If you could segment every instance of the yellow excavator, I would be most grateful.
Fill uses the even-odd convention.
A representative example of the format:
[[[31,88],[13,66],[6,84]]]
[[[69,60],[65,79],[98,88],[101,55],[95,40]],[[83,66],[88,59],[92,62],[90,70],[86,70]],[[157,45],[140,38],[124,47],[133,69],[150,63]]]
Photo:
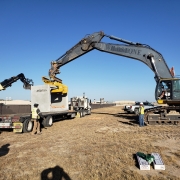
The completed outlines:
[[[49,84],[53,83],[57,85],[57,91],[66,92],[68,86],[62,85],[62,80],[55,76],[60,73],[60,67],[93,50],[97,50],[103,52],[110,53],[116,55],[122,56],[143,62],[145,64],[154,72],[155,76],[154,78],[156,82],[155,94],[155,98],[158,104],[163,104],[163,106],[154,107],[146,110],[145,115],[145,122],[148,124],[176,123],[180,121],[180,115],[178,114],[170,113],[173,111],[180,112],[180,79],[176,77],[173,68],[170,69],[164,59],[161,53],[152,48],[148,45],[144,44],[131,42],[114,36],[107,35],[101,31],[100,32],[96,32],[92,34],[88,35],[80,40],[77,44],[70,49],[64,54],[56,60],[51,62],[51,67],[49,71],[49,75],[50,79],[44,79],[44,83],[45,82]],[[122,42],[118,44],[101,42],[103,37],[107,37],[118,42]],[[166,94],[162,98],[161,95],[166,90]],[[168,106],[164,106],[165,103]]]

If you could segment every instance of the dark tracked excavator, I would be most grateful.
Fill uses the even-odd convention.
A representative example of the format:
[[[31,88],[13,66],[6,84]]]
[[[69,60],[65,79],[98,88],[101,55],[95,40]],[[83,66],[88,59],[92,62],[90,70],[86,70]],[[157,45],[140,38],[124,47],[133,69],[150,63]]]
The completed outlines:
[[[24,74],[22,73],[21,73],[16,76],[14,76],[8,79],[3,80],[5,81],[0,82],[0,91],[3,90],[4,90],[8,87],[12,86],[12,84],[18,80],[21,80],[23,84],[23,88],[26,89],[31,89],[31,85],[32,87],[34,83],[33,83],[32,79],[25,78]]]
[[[156,85],[155,92],[155,98],[160,106],[152,108],[146,110],[144,118],[145,124],[176,124],[180,122],[180,78],[175,77],[174,68],[169,68],[161,53],[152,48],[148,45],[143,44],[139,43],[136,43],[129,41],[113,36],[106,35],[101,31],[86,36],[64,54],[56,60],[51,62],[51,67],[49,73],[50,81],[54,81],[60,83],[63,81],[55,76],[60,73],[60,68],[66,64],[87,53],[95,49],[100,51],[117,55],[122,56],[136,60],[138,60],[144,63],[154,72],[155,76]],[[106,43],[101,41],[103,37],[107,37],[118,42],[122,42],[120,44]],[[162,92],[165,95],[161,96]],[[179,113],[173,113],[177,111]]]

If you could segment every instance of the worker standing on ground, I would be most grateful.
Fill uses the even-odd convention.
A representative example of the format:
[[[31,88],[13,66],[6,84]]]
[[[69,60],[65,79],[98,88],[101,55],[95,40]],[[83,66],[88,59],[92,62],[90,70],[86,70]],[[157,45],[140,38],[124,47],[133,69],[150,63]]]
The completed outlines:
[[[40,121],[39,123],[40,118],[42,115],[39,108],[38,109],[38,104],[36,103],[35,102],[34,107],[32,110],[32,121],[34,122],[33,131],[30,133],[33,135],[37,133],[38,135],[43,133],[40,132]]]
[[[139,108],[139,125],[140,127],[144,126],[144,106],[142,102],[141,101]]]

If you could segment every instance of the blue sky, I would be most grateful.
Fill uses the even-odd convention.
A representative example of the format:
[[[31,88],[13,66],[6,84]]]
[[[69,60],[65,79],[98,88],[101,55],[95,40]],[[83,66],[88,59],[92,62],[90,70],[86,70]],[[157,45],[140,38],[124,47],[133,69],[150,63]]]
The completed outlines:
[[[180,1],[176,0],[169,1],[167,0],[150,1],[146,0],[125,0],[127,1],[117,0],[106,1],[100,0],[93,0],[89,1],[85,0],[51,0],[5,0],[7,1],[0,0],[0,82],[20,73],[24,73],[27,78],[33,79],[35,85],[42,85],[41,76],[47,76],[51,61],[55,60],[77,43],[87,34],[91,34],[95,32],[102,31],[106,34],[111,35],[134,42],[139,42],[143,44],[147,44],[161,53],[166,61],[169,67],[175,66],[175,73],[180,75],[180,65],[178,56],[180,49],[179,43],[180,41],[180,13],[179,9],[180,5]],[[57,76],[62,79],[64,84],[68,86],[69,92],[68,94],[69,98],[82,95],[85,91],[86,96],[93,100],[103,98],[108,101],[123,100],[148,101],[155,101],[154,92],[156,84],[154,78],[154,74],[146,65],[139,61],[98,51],[94,50],[67,64],[60,69],[61,73]],[[0,99],[4,99],[8,97],[15,99],[30,100],[30,91],[23,89],[21,81],[18,81],[5,90],[0,92]],[[104,37],[101,42],[119,43]]]

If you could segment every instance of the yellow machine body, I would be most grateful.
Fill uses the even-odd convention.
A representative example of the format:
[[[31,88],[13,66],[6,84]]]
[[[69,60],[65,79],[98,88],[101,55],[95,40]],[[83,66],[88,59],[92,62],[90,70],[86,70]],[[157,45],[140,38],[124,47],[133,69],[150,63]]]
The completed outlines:
[[[43,82],[46,84],[52,85],[57,87],[56,88],[51,90],[51,93],[55,93],[59,92],[63,94],[66,94],[68,91],[68,87],[60,82],[56,82],[58,81],[51,80],[45,77],[42,77]]]

